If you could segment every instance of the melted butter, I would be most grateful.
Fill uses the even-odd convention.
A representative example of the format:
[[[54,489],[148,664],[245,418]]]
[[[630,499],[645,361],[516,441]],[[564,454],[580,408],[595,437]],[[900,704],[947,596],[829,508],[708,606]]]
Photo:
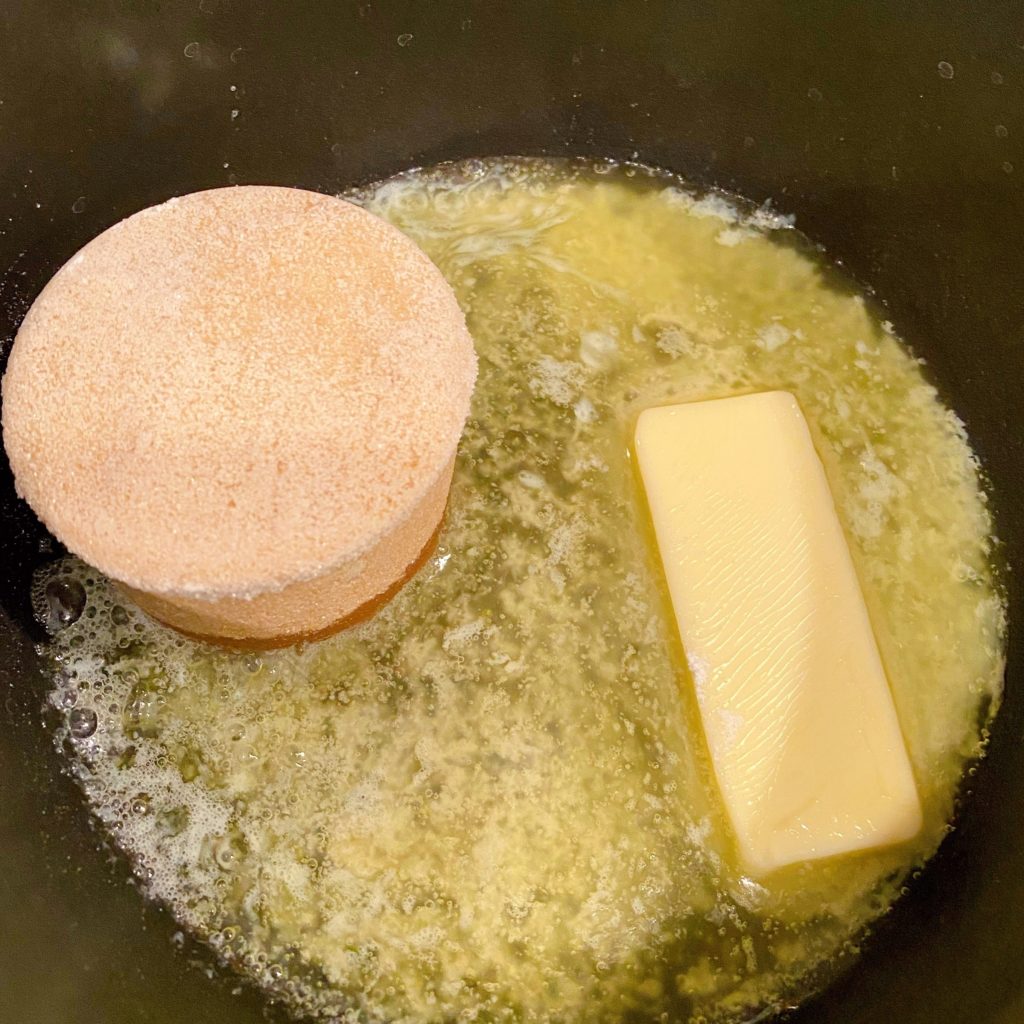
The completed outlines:
[[[54,570],[86,585],[87,614],[53,639],[54,704],[66,713],[56,736],[98,817],[131,857],[150,894],[278,996],[308,1014],[352,1020],[617,1020],[632,1009],[676,1020],[725,1020],[794,998],[824,978],[943,837],[966,761],[979,754],[1001,687],[1003,609],[990,572],[990,522],[961,424],[939,401],[914,360],[856,294],[830,287],[830,272],[773,229],[785,224],[766,211],[743,215],[719,196],[699,199],[672,181],[630,170],[519,162],[446,167],[389,181],[357,197],[414,237],[440,266],[462,301],[480,355],[480,376],[437,555],[375,619],[323,643],[259,656],[220,652],[173,635],[123,605],[110,585],[73,560]],[[793,391],[814,429],[872,613],[924,806],[924,830],[911,846],[795,867],[756,883],[741,872],[723,819],[627,449],[638,412],[645,406],[768,389]],[[97,716],[89,736],[70,730],[70,706]]]

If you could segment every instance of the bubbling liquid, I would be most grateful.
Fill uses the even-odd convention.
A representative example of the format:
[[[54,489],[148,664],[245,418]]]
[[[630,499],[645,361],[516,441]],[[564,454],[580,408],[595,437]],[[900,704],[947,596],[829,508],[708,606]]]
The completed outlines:
[[[58,744],[93,808],[152,895],[236,966],[303,1015],[352,1021],[612,1021],[635,1015],[725,1022],[800,997],[840,964],[946,833],[964,766],[981,753],[1002,684],[1004,609],[991,572],[990,517],[963,429],[887,326],[786,230],[790,224],[767,209],[749,211],[644,169],[534,161],[488,161],[407,174],[353,196],[415,238],[440,267],[459,295],[480,355],[480,376],[438,551],[407,587],[369,622],[321,643],[260,655],[230,653],[187,640],[149,621],[93,571],[69,558],[36,580],[41,614],[49,616]],[[904,847],[794,867],[756,883],[740,872],[722,813],[628,452],[637,411],[652,404],[778,388],[795,392],[813,428],[869,602],[926,811],[921,837]]]

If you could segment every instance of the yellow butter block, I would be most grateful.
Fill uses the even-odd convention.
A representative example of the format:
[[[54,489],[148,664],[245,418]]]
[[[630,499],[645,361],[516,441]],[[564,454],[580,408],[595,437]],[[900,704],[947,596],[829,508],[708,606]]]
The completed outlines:
[[[793,863],[894,844],[915,836],[922,825],[921,807],[899,722],[853,563],[822,466],[800,408],[791,393],[773,392],[649,409],[640,415],[635,438],[636,452],[682,643],[690,666],[714,770],[745,869],[759,876]]]

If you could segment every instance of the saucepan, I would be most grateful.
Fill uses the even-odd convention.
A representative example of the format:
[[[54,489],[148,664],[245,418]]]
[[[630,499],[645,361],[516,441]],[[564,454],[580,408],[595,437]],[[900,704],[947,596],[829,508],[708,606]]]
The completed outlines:
[[[968,430],[992,495],[1010,622],[1006,693],[986,758],[964,784],[954,829],[890,914],[874,927],[859,959],[818,998],[788,1013],[793,1024],[1010,1024],[1024,1017],[1024,650],[1018,625],[1024,528],[1024,7],[1003,2],[727,0],[627,0],[605,3],[378,0],[170,0],[6,0],[0,12],[0,346],[4,355],[28,305],[55,269],[94,234],[133,211],[179,193],[234,183],[278,183],[331,192],[435,161],[500,154],[585,155],[642,161],[792,212],[800,228],[882,303]],[[61,770],[43,716],[45,684],[35,646],[42,638],[28,602],[32,572],[60,551],[18,499],[5,464],[0,479],[0,1021],[22,1024],[244,1023],[281,1015],[241,981],[215,968],[209,954],[133,888],[129,870],[91,826],[82,796]]]

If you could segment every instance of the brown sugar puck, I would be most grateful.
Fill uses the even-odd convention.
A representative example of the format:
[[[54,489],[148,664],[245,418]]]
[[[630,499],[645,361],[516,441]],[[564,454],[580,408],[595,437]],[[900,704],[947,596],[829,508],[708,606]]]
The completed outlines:
[[[64,545],[123,586],[153,616],[188,633],[228,642],[269,645],[327,633],[376,605],[414,571],[438,529],[476,374],[474,348],[453,292],[417,245],[379,218],[338,198],[282,187],[244,186],[189,194],[128,217],[90,242],[57,273],[30,309],[16,337],[3,383],[4,442],[19,492]]]

